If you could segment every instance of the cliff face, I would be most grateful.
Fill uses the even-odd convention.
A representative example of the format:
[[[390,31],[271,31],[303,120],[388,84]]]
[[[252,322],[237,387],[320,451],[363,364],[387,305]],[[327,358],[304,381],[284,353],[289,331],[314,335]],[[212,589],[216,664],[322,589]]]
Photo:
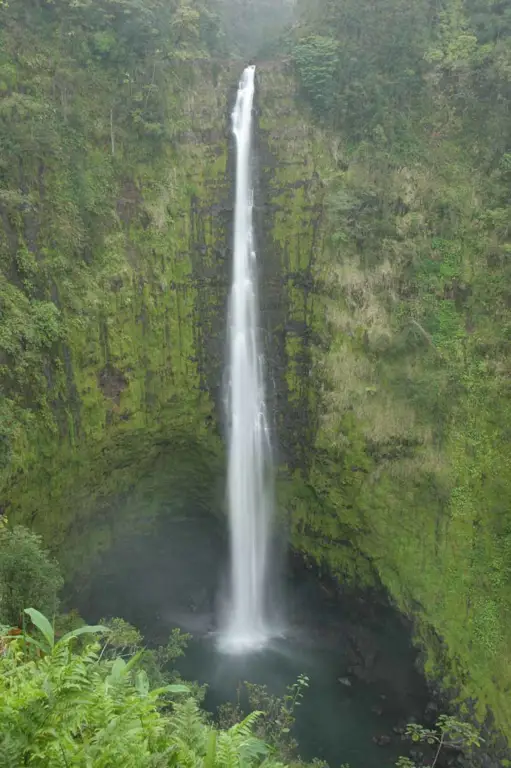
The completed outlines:
[[[231,255],[234,168],[230,116],[241,65],[198,64],[182,67],[180,90],[164,79],[166,109],[171,109],[172,134],[157,141],[145,134],[135,150],[129,124],[117,124],[109,109],[107,83],[94,119],[103,133],[83,143],[79,167],[58,131],[54,141],[62,152],[25,171],[29,214],[17,215],[24,203],[4,201],[4,220],[9,225],[4,243],[5,291],[15,292],[7,319],[21,351],[28,346],[22,329],[14,323],[17,303],[23,302],[31,313],[43,302],[57,324],[52,337],[42,338],[30,360],[37,380],[24,379],[21,394],[6,373],[8,417],[3,421],[7,450],[2,476],[2,504],[10,518],[32,524],[56,550],[70,549],[69,564],[77,557],[83,526],[98,526],[94,547],[107,547],[113,533],[100,520],[111,497],[134,491],[155,465],[168,462],[166,491],[171,497],[188,488],[191,502],[218,509],[222,502],[223,431],[222,392]],[[319,409],[312,353],[321,331],[313,288],[314,266],[322,247],[320,166],[325,160],[321,141],[296,109],[291,81],[278,65],[259,68],[258,96],[256,222],[261,273],[261,313],[268,364],[268,389],[279,463],[291,469],[308,466]],[[56,205],[58,195],[66,196],[65,179],[75,220],[69,221]],[[60,239],[50,258],[49,247],[54,231]],[[25,274],[30,267],[35,275],[34,287]],[[75,93],[75,110],[84,108]],[[75,225],[75,234],[58,230]],[[27,254],[25,272],[19,251]],[[6,349],[6,371],[11,363]]]
[[[64,168],[67,157],[52,170],[43,169],[44,184],[29,193],[36,232],[32,245],[29,241],[30,221],[21,215],[12,229],[12,252],[6,251],[16,271],[9,285],[30,308],[42,300],[26,295],[24,275],[19,268],[19,251],[24,248],[44,276],[40,291],[58,319],[58,334],[42,348],[39,387],[27,385],[20,396],[13,387],[9,395],[19,421],[10,439],[11,460],[4,466],[4,505],[20,519],[30,521],[58,546],[68,525],[76,522],[76,499],[86,495],[88,502],[106,488],[117,490],[123,465],[131,464],[126,480],[133,483],[155,440],[176,440],[179,435],[202,444],[203,434],[210,434],[214,397],[209,382],[220,380],[228,263],[226,235],[229,217],[229,181],[226,172],[227,144],[226,123],[228,86],[224,79],[216,89],[197,70],[180,105],[182,129],[173,141],[164,141],[157,156],[133,163],[92,145],[84,148],[83,172],[92,175],[91,186],[101,180],[101,162],[111,166],[108,209],[94,211],[100,225],[82,209],[77,212],[90,253],[76,269],[72,231],[62,251],[49,258],[47,237],[37,217],[46,217],[44,228],[59,227],[49,187],[51,182],[60,191],[64,172],[75,183],[76,167]],[[4,207],[5,219],[12,214]],[[56,266],[57,255],[64,264]]]
[[[415,618],[416,638],[425,650],[425,669],[464,709],[482,722],[488,716],[507,734],[511,717],[506,693],[509,682],[501,663],[509,654],[509,614],[511,594],[506,554],[510,545],[505,509],[510,487],[508,347],[505,342],[509,319],[506,260],[508,234],[493,222],[501,216],[501,174],[488,178],[456,144],[421,135],[413,152],[394,158],[387,144],[347,146],[341,137],[325,132],[289,94],[294,87],[290,75],[264,66],[260,75],[262,166],[266,187],[265,254],[281,267],[280,313],[286,329],[276,360],[281,361],[279,431],[283,451],[279,481],[280,502],[289,522],[293,547],[345,582],[366,585],[382,583],[401,610]],[[494,745],[498,761],[510,759],[498,739]],[[279,323],[273,322],[274,334],[279,339]]]
[[[221,391],[231,254],[233,160],[229,118],[241,65],[180,62],[178,71],[148,67],[123,84],[122,98],[100,62],[86,75],[63,55],[54,62],[47,47],[28,35],[20,58],[15,35],[6,53],[17,59],[17,77],[31,85],[21,91],[3,61],[2,135],[18,137],[0,195],[3,325],[0,342],[2,468],[0,500],[9,517],[33,525],[75,568],[85,528],[95,530],[90,550],[107,549],[115,530],[104,519],[113,502],[129,524],[143,524],[129,499],[138,494],[151,516],[151,497],[159,493],[216,512],[222,504],[224,459]],[[506,647],[507,588],[499,564],[507,551],[489,516],[480,515],[477,539],[472,534],[473,511],[483,499],[483,477],[495,476],[506,457],[491,450],[492,420],[460,400],[450,417],[441,451],[432,423],[457,369],[443,369],[444,359],[461,360],[454,310],[463,286],[456,275],[458,247],[441,240],[426,265],[444,280],[431,290],[442,304],[436,336],[424,330],[422,315],[407,315],[411,303],[431,308],[428,293],[402,292],[409,254],[429,239],[422,208],[438,193],[424,168],[399,168],[383,176],[368,154],[355,157],[318,127],[296,101],[294,80],[282,65],[273,63],[258,67],[256,220],[269,395],[278,455],[280,510],[289,522],[292,546],[341,578],[365,585],[382,582],[403,610],[416,616],[418,636],[427,649],[429,671],[450,686],[455,680],[463,700],[472,695],[492,707],[501,726],[507,726],[506,676],[497,669]],[[460,220],[469,222],[475,183],[466,175],[446,180],[441,191],[448,203],[452,185],[463,186]],[[496,584],[482,576],[480,548],[495,557]],[[484,398],[475,371],[469,371],[473,398]],[[470,446],[456,424],[474,420]],[[422,378],[423,365],[435,373],[434,380]],[[157,466],[159,480],[148,482]],[[388,308],[395,299],[401,312]]]

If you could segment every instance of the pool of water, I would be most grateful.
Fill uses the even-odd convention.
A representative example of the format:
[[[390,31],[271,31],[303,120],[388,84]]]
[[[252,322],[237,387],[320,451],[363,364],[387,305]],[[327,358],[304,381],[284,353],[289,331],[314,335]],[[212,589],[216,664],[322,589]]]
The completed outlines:
[[[206,708],[213,712],[226,701],[237,702],[239,683],[244,680],[266,685],[269,691],[283,696],[287,686],[303,673],[309,677],[309,684],[300,707],[296,709],[295,735],[299,743],[299,753],[303,759],[310,760],[316,757],[328,762],[332,768],[347,762],[352,768],[383,768],[394,765],[397,757],[407,752],[392,729],[404,718],[401,697],[388,681],[364,682],[349,676],[342,684],[338,679],[346,674],[345,661],[331,646],[325,647],[319,641],[311,645],[300,631],[274,641],[263,651],[244,657],[218,654],[214,637],[194,639],[180,668],[184,676],[192,677],[209,686],[205,702]],[[389,736],[392,741],[384,746],[377,745],[372,739]]]
[[[322,758],[333,768],[349,762],[350,768],[384,768],[394,765],[397,756],[408,751],[395,730],[414,716],[421,721],[428,698],[426,686],[415,666],[416,654],[411,646],[409,628],[399,615],[377,596],[343,593],[293,559],[286,576],[285,633],[262,651],[246,657],[219,653],[215,625],[215,614],[226,566],[225,538],[218,521],[190,515],[179,519],[163,512],[150,530],[141,533],[118,530],[112,548],[95,562],[93,573],[81,578],[68,590],[67,604],[77,608],[87,621],[95,623],[102,617],[121,616],[139,628],[150,644],[164,643],[173,627],[178,626],[193,636],[184,659],[180,660],[179,668],[184,677],[208,684],[205,706],[213,713],[225,701],[236,701],[240,682],[247,681],[267,685],[270,692],[280,696],[301,674],[309,676],[310,684],[297,714],[295,733],[303,759]]]

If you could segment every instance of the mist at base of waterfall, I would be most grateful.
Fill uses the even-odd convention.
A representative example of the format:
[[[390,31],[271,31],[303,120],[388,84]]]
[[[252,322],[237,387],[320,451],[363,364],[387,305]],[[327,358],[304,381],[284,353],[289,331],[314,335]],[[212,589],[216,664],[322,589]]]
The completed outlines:
[[[221,653],[231,655],[243,655],[258,652],[265,648],[273,636],[273,632],[266,630],[261,630],[255,627],[251,626],[248,632],[238,632],[234,629],[228,629],[224,634],[220,634],[217,639],[217,648]]]
[[[282,624],[270,621],[263,626],[259,627],[250,626],[249,631],[245,632],[242,630],[238,631],[231,627],[228,632],[222,631],[215,633],[216,648],[222,654],[233,656],[244,656],[263,651],[275,641],[285,638],[286,632]]]

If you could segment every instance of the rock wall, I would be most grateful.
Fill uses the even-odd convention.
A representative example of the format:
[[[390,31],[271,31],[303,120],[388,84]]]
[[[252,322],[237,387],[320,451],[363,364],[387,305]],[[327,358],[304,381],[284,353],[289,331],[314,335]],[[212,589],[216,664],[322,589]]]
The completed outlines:
[[[228,165],[228,99],[232,76],[228,69],[219,74],[216,83],[198,67],[181,102],[180,131],[156,160],[118,170],[114,214],[95,245],[94,260],[103,262],[97,270],[88,269],[82,289],[85,301],[78,309],[65,301],[66,284],[60,285],[58,273],[54,278],[54,298],[64,330],[63,339],[52,345],[45,359],[48,408],[39,409],[28,391],[24,411],[29,417],[17,431],[13,456],[3,473],[2,503],[6,511],[16,519],[33,524],[56,549],[64,542],[67,528],[76,525],[78,513],[93,509],[95,498],[133,485],[162,445],[172,455],[185,441],[219,458],[223,448],[216,428],[215,407],[223,360],[226,296],[229,267],[229,222],[232,214]]]
[[[186,92],[180,95],[179,129],[159,154],[133,166],[123,161],[115,176],[115,211],[93,244],[92,262],[101,266],[88,269],[82,281],[86,300],[77,307],[57,272],[50,277],[64,335],[47,352],[45,363],[47,408],[38,410],[29,390],[23,411],[30,416],[16,436],[14,453],[3,474],[2,505],[12,519],[31,523],[57,551],[78,538],[84,525],[98,525],[97,510],[109,504],[108,498],[133,490],[163,453],[171,476],[175,465],[205,506],[222,507],[222,491],[212,493],[205,482],[196,482],[195,459],[210,466],[209,481],[222,474],[224,433],[222,391],[226,349],[226,319],[232,255],[234,152],[229,119],[242,65],[196,64]],[[317,168],[326,160],[321,140],[295,106],[292,81],[279,64],[259,67],[257,98],[256,225],[260,266],[261,317],[268,370],[268,390],[278,462],[290,470],[309,466],[318,413],[318,396],[312,351],[322,332],[313,287],[314,264],[322,247],[321,210],[322,186]],[[40,190],[39,206],[45,205],[45,190]]]
[[[94,124],[100,138],[88,136],[77,155],[63,133],[59,153],[49,152],[42,163],[20,165],[12,187],[23,191],[0,197],[2,278],[1,299],[9,318],[1,338],[0,371],[5,397],[0,414],[0,505],[11,518],[35,526],[71,569],[111,543],[117,525],[140,525],[151,516],[153,494],[165,494],[184,515],[187,502],[218,513],[223,503],[224,458],[222,396],[227,301],[231,266],[233,159],[230,116],[241,65],[208,63],[189,66],[179,84],[168,80],[164,100],[171,129],[157,145],[144,134],[133,138],[133,126],[120,124],[117,148],[109,147],[112,116],[107,99],[99,100]],[[401,170],[385,177],[385,193],[378,189],[364,159],[352,160],[296,103],[294,81],[283,64],[273,63],[258,66],[256,222],[268,387],[279,470],[279,510],[289,527],[292,546],[341,580],[366,585],[382,582],[404,612],[414,616],[430,674],[449,684],[461,681],[460,700],[478,697],[480,718],[489,703],[501,726],[507,722],[506,683],[495,676],[504,643],[496,607],[474,565],[468,587],[465,576],[475,548],[491,538],[473,536],[461,513],[451,520],[444,512],[453,487],[439,463],[424,407],[416,359],[431,355],[432,369],[441,363],[422,335],[400,359],[403,328],[395,334],[382,308],[389,295],[385,260],[380,259],[379,242],[392,243],[393,253],[406,259],[403,237],[420,222],[422,199],[409,191],[422,178]],[[324,217],[332,165],[341,166],[336,192],[340,223],[348,216],[357,223],[354,251],[332,248],[332,223]],[[88,553],[83,551],[84,529],[95,531]],[[358,248],[371,257],[362,270],[356,261]],[[39,347],[23,327],[30,322]],[[122,503],[138,493],[141,504]],[[352,235],[336,231],[343,245]],[[115,524],[105,522],[115,508]],[[495,467],[502,458],[485,459]],[[448,535],[451,523],[459,535]]]

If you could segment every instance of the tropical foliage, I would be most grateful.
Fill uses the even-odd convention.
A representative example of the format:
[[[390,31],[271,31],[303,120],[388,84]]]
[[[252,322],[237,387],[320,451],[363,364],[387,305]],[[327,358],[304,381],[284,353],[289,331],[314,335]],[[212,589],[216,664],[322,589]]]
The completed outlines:
[[[110,659],[102,657],[100,642],[94,641],[77,647],[77,638],[108,632],[107,627],[80,627],[56,641],[52,626],[46,617],[34,609],[27,609],[36,630],[33,636],[4,634],[0,641],[0,763],[7,768],[29,764],[43,768],[77,766],[145,768],[149,766],[197,766],[229,768],[260,766],[275,768],[282,764],[272,758],[270,749],[252,733],[260,713],[254,713],[226,731],[216,729],[209,725],[185,685],[173,684],[151,690],[147,674],[140,667],[140,654],[126,661],[120,656]]]
[[[0,625],[21,625],[24,607],[31,602],[35,602],[42,610],[50,615],[54,615],[58,606],[58,593],[63,583],[58,565],[41,546],[41,538],[22,526],[9,527],[0,521]]]
[[[440,758],[444,747],[467,752],[474,747],[480,747],[483,741],[475,729],[469,724],[462,722],[451,716],[442,715],[438,719],[435,728],[427,728],[417,723],[408,724],[405,734],[415,743],[429,744],[433,749],[433,756],[429,768],[435,768]],[[416,763],[409,758],[401,757],[396,764],[397,768],[417,768]]]
[[[289,100],[295,86],[291,72],[262,75],[260,110],[263,140],[268,142],[279,189],[269,186],[267,211],[274,211],[273,247],[282,251],[282,281],[274,281],[288,313],[277,330],[282,410],[289,401],[293,419],[282,419],[283,440],[297,447],[285,496],[295,546],[345,581],[384,584],[400,608],[416,618],[417,639],[427,649],[426,668],[465,707],[476,698],[480,721],[491,711],[502,730],[509,731],[511,669],[510,380],[510,182],[511,16],[508,0],[324,0],[300,0],[286,50],[299,85],[299,108]],[[254,2],[159,1],[41,2],[0,2],[0,502],[40,529],[56,549],[73,539],[72,560],[83,543],[83,519],[98,495],[133,487],[159,449],[155,433],[172,447],[174,481],[209,495],[220,441],[211,425],[211,381],[220,381],[225,288],[227,95],[240,69],[222,78],[226,45],[219,18],[236,30],[255,22],[237,48],[245,55],[252,36],[263,42],[273,21],[288,19],[288,3],[258,19]],[[14,625],[27,601],[24,582],[38,584],[37,606],[52,615],[59,578],[50,561],[33,556],[30,536],[8,532],[0,558],[0,571],[21,577],[10,594],[0,582],[0,621]],[[199,468],[192,483],[175,458],[186,453]],[[97,525],[95,548],[107,546],[111,533]],[[301,432],[297,425],[302,413],[313,416]],[[298,345],[294,328],[306,328]],[[277,101],[285,107],[273,123]],[[301,265],[310,243],[311,262]],[[113,661],[109,648],[101,663]]]
[[[280,758],[286,762],[297,766],[304,765],[299,756],[299,746],[294,728],[297,707],[299,707],[309,685],[309,677],[300,674],[296,682],[287,687],[285,694],[280,696],[270,693],[267,686],[245,681],[243,685],[239,687],[237,703],[227,702],[219,708],[218,718],[221,725],[228,727],[243,720],[246,716],[240,700],[245,697],[250,711],[256,711],[261,714],[255,725],[255,733],[264,741],[271,745],[277,752]],[[321,763],[315,760],[314,764],[321,768]]]

